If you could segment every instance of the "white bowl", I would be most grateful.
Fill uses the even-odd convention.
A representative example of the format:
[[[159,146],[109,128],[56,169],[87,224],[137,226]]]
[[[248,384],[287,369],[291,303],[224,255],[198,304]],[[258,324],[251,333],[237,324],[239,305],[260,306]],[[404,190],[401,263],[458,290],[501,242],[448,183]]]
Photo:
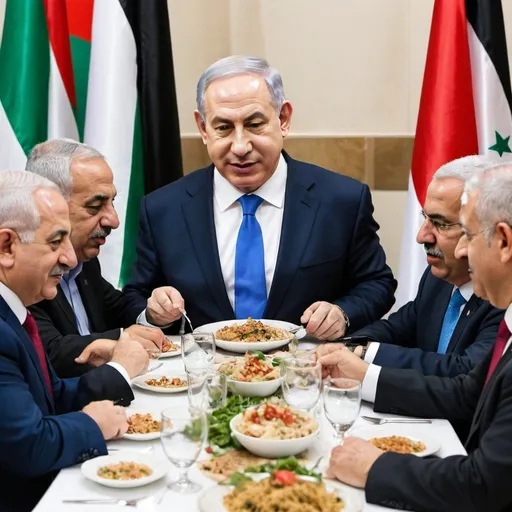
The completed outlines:
[[[247,397],[266,397],[271,395],[277,391],[281,384],[281,377],[272,380],[257,382],[244,382],[228,378],[228,385],[232,392],[239,395]]]
[[[284,440],[261,438],[257,438],[240,433],[236,428],[242,417],[242,412],[230,420],[230,427],[232,434],[242,446],[252,453],[261,457],[273,459],[281,457],[296,455],[306,450],[312,446],[317,439],[317,435],[319,431],[319,424],[313,433],[305,437]]]
[[[282,340],[272,341],[261,341],[247,342],[229,341],[221,340],[215,337],[215,342],[216,346],[228,351],[240,353],[245,353],[248,351],[256,351],[267,352],[288,345],[295,335],[291,334],[288,338]],[[238,320],[230,320],[217,322],[201,326],[195,329],[194,332],[210,332],[214,334],[220,329],[227,326],[231,326],[235,324],[241,325],[247,322],[247,319],[240,319]],[[254,320],[259,320],[264,324],[273,327],[281,328],[285,330],[291,330],[300,326],[287,322],[275,320],[259,319]]]

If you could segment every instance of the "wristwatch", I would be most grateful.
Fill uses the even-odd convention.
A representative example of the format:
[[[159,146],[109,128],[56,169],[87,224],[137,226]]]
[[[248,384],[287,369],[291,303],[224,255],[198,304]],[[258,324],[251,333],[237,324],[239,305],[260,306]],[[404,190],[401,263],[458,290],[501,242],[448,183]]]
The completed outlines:
[[[346,331],[350,326],[350,321],[348,316],[344,310],[339,306],[337,305],[338,309],[339,308],[343,315],[345,321],[346,327]]]

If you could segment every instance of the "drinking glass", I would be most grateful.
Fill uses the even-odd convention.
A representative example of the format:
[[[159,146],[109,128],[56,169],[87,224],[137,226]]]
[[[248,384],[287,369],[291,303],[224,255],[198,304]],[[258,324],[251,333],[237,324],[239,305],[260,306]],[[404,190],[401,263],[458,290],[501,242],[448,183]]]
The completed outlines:
[[[195,408],[178,407],[180,408],[167,408],[162,412],[161,433],[161,443],[166,456],[179,472],[180,476],[178,480],[168,485],[169,489],[181,493],[196,493],[202,488],[199,484],[190,481],[188,477],[188,470],[197,459],[207,439],[208,428],[206,412]]]
[[[181,336],[181,352],[184,365],[186,370],[190,369],[195,371],[200,370],[209,370],[213,369],[213,366],[215,354],[215,339],[213,333],[189,333]]]
[[[226,375],[207,370],[191,370],[187,370],[188,390],[188,398],[190,406],[204,411],[210,414],[215,410],[224,406],[226,401],[227,391],[227,379]]]
[[[325,381],[323,394],[325,414],[335,431],[335,436],[338,440],[339,444],[343,444],[346,433],[353,424],[359,415],[361,404],[361,385],[359,381],[353,379],[341,378],[333,378]]]
[[[309,411],[314,409],[320,397],[322,381],[321,366],[313,357],[291,357],[283,360],[280,365],[282,378],[281,385],[284,400],[292,407]]]

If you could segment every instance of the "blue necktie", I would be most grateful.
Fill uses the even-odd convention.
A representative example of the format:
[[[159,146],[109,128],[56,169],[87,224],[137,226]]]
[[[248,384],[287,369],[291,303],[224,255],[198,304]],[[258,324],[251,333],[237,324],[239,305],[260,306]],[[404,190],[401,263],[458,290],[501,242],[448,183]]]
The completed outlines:
[[[235,267],[235,318],[240,319],[251,317],[257,319],[261,319],[265,310],[267,299],[263,238],[260,225],[255,216],[256,211],[262,202],[262,198],[256,195],[244,195],[239,200],[243,210],[243,217],[236,244]]]
[[[458,288],[453,293],[444,317],[437,353],[441,354],[445,354],[458,321],[460,314],[460,309],[462,305],[466,303],[466,301],[460,292]]]

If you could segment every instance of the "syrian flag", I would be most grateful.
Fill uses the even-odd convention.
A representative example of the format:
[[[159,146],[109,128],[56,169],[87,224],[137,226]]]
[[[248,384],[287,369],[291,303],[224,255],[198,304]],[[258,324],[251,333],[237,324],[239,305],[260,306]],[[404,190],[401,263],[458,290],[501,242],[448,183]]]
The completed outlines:
[[[100,255],[103,276],[116,286],[122,286],[129,277],[135,254],[140,200],[143,195],[182,176],[181,148],[167,2],[160,0],[7,0],[4,25],[0,49],[0,169],[24,169],[27,155],[35,144],[50,138],[67,137],[86,142],[104,154],[112,169],[117,190],[116,206],[120,219],[120,227],[111,234]]]
[[[66,137],[78,139],[78,132],[74,113],[76,106],[76,98],[68,29],[65,0],[7,0],[0,50],[0,170],[24,170],[28,152],[34,145],[49,138]]]
[[[400,262],[397,307],[401,306],[415,297],[420,278],[427,265],[423,248],[415,242],[416,235],[423,221],[421,210],[425,200],[426,191],[434,173],[442,165],[454,159],[474,154],[487,154],[498,162],[512,159],[512,99],[503,14],[500,0],[435,0],[415,138]]]

